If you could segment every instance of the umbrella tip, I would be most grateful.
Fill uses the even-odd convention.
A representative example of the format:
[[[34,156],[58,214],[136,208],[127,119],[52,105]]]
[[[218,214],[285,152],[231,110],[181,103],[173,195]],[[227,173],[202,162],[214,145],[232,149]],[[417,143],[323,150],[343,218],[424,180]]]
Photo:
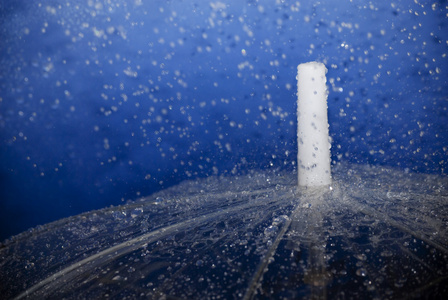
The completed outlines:
[[[327,111],[327,103],[328,91],[326,85],[326,75],[327,69],[323,63],[315,62],[309,62],[298,65],[297,82],[298,93],[297,108],[298,129],[297,133],[298,149],[298,186],[323,186],[331,184],[331,166],[329,130]]]

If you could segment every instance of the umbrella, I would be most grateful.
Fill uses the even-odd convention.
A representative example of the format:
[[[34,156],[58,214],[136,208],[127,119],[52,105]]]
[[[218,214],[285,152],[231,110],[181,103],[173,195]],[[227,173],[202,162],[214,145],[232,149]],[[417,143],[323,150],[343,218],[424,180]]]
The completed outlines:
[[[378,298],[385,299],[408,298],[441,298],[447,293],[448,269],[447,227],[448,179],[434,175],[414,174],[383,167],[342,165],[334,167],[333,185],[324,189],[297,187],[296,173],[283,171],[253,172],[239,176],[215,177],[185,182],[156,194],[122,206],[93,211],[38,227],[14,237],[1,246],[1,294],[7,298],[149,298],[301,298]]]

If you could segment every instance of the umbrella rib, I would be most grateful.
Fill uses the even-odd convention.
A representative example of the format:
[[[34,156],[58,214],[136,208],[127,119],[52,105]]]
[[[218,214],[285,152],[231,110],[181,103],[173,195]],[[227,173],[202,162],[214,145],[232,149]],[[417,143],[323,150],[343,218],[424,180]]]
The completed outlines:
[[[256,271],[243,298],[245,300],[252,299],[254,296],[259,286],[260,281],[262,280],[262,276],[272,257],[274,256],[280,242],[283,238],[284,235],[289,228],[291,224],[293,218],[300,209],[300,205],[297,205],[296,209],[293,212],[285,224],[268,250],[267,254],[264,257]]]

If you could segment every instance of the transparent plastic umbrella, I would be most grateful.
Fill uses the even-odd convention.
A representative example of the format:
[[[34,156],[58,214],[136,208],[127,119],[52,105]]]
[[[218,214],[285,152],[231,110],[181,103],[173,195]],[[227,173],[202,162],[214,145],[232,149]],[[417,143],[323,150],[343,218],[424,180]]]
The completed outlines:
[[[448,237],[447,233],[448,179],[431,175],[414,174],[386,168],[367,166],[340,165],[335,168],[333,184],[326,189],[300,188],[296,186],[296,174],[283,171],[257,172],[231,177],[214,177],[186,182],[157,194],[122,206],[106,208],[61,220],[23,233],[7,241],[0,249],[1,293],[6,298],[136,298],[195,298],[200,299],[223,298],[371,298],[386,299],[409,298],[441,298],[448,293]]]

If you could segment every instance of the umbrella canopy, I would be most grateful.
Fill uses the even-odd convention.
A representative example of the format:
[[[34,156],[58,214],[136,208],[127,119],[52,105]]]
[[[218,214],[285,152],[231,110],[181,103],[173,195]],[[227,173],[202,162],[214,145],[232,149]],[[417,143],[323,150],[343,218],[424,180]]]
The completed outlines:
[[[149,197],[121,206],[94,211],[65,219],[22,233],[3,244],[0,250],[1,285],[0,292],[8,298],[141,298],[242,298],[246,299],[259,298],[372,298],[391,299],[417,297],[440,298],[448,292],[448,236],[447,231],[448,205],[448,178],[409,173],[383,167],[339,165],[335,168],[333,184],[325,189],[297,187],[297,174],[282,171],[252,172],[242,176],[216,177],[186,182]]]

